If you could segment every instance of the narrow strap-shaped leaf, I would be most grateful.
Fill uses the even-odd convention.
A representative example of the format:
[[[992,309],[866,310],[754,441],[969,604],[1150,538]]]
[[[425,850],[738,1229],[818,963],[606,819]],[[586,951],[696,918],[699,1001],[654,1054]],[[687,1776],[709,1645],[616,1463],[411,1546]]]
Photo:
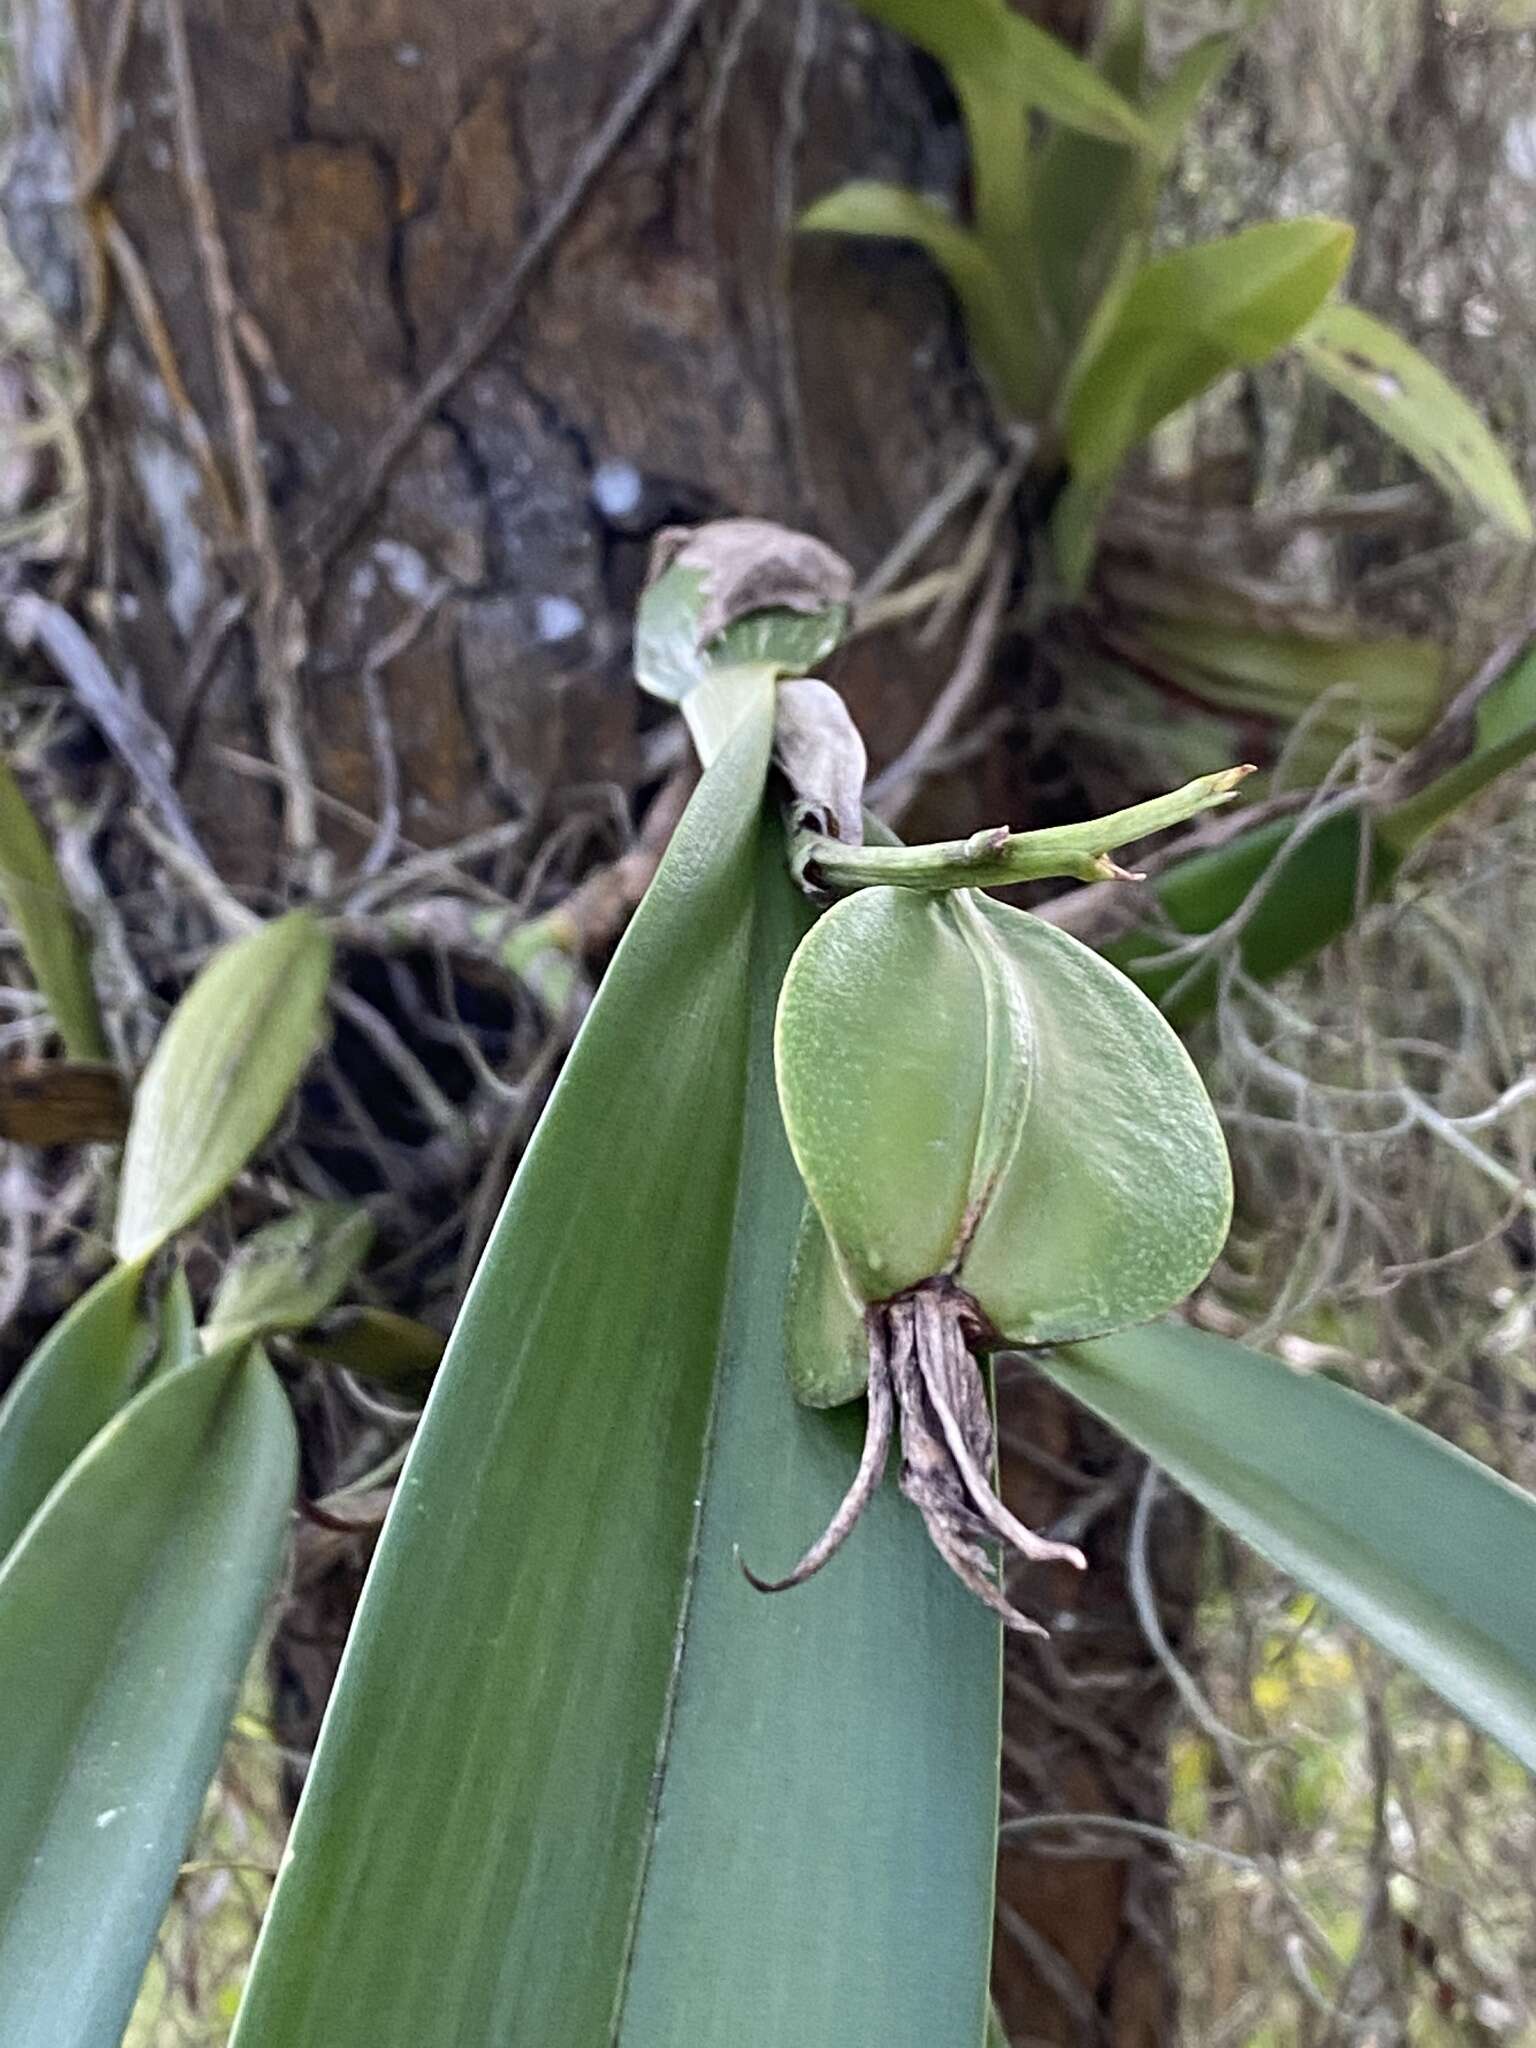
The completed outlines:
[[[0,902],[13,924],[28,963],[72,1059],[101,1062],[109,1056],[91,979],[85,939],[52,853],[10,768],[0,759]]]
[[[1534,535],[1531,508],[1510,464],[1478,413],[1433,364],[1393,330],[1352,305],[1337,303],[1326,305],[1296,341],[1306,367],[1348,399],[1420,464],[1451,494],[1467,498],[1514,537],[1528,541]]]
[[[47,1494],[80,1452],[126,1401],[149,1352],[149,1329],[138,1308],[142,1266],[115,1266],[60,1319],[30,1358],[0,1403],[0,1560],[7,1553]]]
[[[591,2048],[609,2038],[649,1835],[653,1777],[668,1715],[715,1376],[740,1146],[758,818],[771,743],[772,693],[764,691],[699,787],[607,974],[516,1179],[458,1323],[398,1491],[348,1647],[236,2028],[240,2048],[523,2048]]]
[[[1317,705],[1312,725],[1341,742],[1353,738],[1366,723],[1384,741],[1403,748],[1422,736],[1432,722],[1445,694],[1446,660],[1444,650],[1426,637],[1406,635],[1346,636],[1241,626],[1214,618],[1148,616],[1137,621],[1134,634],[1161,673],[1194,696],[1223,710],[1291,721]]]
[[[1177,148],[1202,99],[1221,77],[1236,53],[1240,37],[1231,31],[1206,36],[1188,47],[1174,63],[1167,76],[1147,94],[1144,110],[1160,156],[1166,161]]]
[[[1021,104],[1087,133],[1134,146],[1146,146],[1150,134],[1135,108],[1093,67],[1052,34],[1016,13],[1004,0],[856,0],[862,12],[890,26],[937,58],[963,93],[968,83],[994,84]]]
[[[780,1125],[768,1040],[779,981],[806,918],[785,875],[777,829],[766,834],[753,965],[754,1033],[729,1306],[693,1597],[618,2048],[740,2043],[745,2048],[976,2048],[982,2038],[990,1935],[1000,1705],[998,1624],[948,1575],[891,1476],[842,1554],[811,1584],[773,1598],[754,1591],[737,1568],[735,1552],[759,1569],[784,1568],[831,1516],[856,1467],[863,1419],[805,1411],[792,1398],[782,1367],[785,1292],[803,1195]]]
[[[293,911],[219,951],[182,998],[159,1040],[137,1091],[125,1154],[116,1230],[116,1249],[123,1260],[144,1260],[223,1192],[273,1126],[317,1042],[331,958],[330,941],[311,915]]]
[[[1355,1622],[1471,1720],[1536,1769],[1536,1499],[1416,1424],[1319,1376],[1306,1376],[1243,1346],[1175,1324],[1164,1324],[1039,1355],[1040,1369],[1150,1455],[1221,1521]]]
[[[117,2048],[220,1748],[277,1567],[295,1476],[295,1438],[287,1404],[266,1361],[235,1347],[154,1381],[83,1452],[0,1571],[0,1667],[4,1768],[0,1772],[0,2041],[39,2048]]]
[[[1501,777],[1536,755],[1536,642],[1532,642],[1512,661],[1474,708],[1470,744],[1461,758],[1415,793],[1393,807],[1380,820],[1380,830],[1394,849],[1404,854],[1425,835]]]
[[[368,1306],[349,1306],[326,1317],[320,1325],[305,1332],[301,1344],[306,1355],[320,1362],[332,1364],[392,1387],[410,1397],[423,1400],[446,1350],[443,1336],[437,1330],[397,1313]]]
[[[177,1265],[165,1288],[160,1307],[158,1342],[152,1370],[158,1374],[193,1363],[203,1355],[204,1347],[197,1327],[195,1307],[184,1267]]]
[[[1090,480],[1107,476],[1155,425],[1237,366],[1263,362],[1311,321],[1342,275],[1352,245],[1352,230],[1340,221],[1307,218],[1263,224],[1160,257],[1145,265],[1126,289],[1104,331],[1094,337],[1091,355],[1075,370],[1067,408],[1067,444],[1074,472]]]

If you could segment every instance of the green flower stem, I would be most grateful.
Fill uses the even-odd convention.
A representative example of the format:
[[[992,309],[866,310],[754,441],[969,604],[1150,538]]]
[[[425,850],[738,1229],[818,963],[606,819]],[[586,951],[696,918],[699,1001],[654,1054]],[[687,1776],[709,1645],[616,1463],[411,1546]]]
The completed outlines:
[[[1228,802],[1240,782],[1254,770],[1248,764],[1201,777],[1172,792],[1094,820],[1030,832],[1010,833],[1006,827],[987,828],[965,839],[911,847],[870,845],[855,847],[810,832],[795,833],[791,847],[791,867],[803,886],[816,893],[844,893],[868,886],[890,885],[929,890],[999,886],[1054,877],[1070,877],[1085,881],[1140,878],[1107,858],[1112,850]]]

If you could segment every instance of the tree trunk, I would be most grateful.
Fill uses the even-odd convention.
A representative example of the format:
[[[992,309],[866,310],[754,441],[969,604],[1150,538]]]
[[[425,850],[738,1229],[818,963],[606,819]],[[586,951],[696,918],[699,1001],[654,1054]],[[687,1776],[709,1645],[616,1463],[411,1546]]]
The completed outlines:
[[[795,208],[850,174],[954,187],[960,149],[929,70],[841,6],[649,0],[74,0],[30,0],[22,35],[24,126],[6,206],[17,251],[89,366],[90,541],[63,586],[118,681],[167,735],[189,838],[151,816],[153,857],[124,831],[117,857],[125,884],[208,893],[200,863],[260,907],[317,894],[332,902],[405,850],[458,847],[454,871],[498,883],[497,848],[528,850],[614,792],[632,820],[642,815],[667,767],[628,672],[628,627],[649,536],[660,526],[735,510],[810,527],[867,572],[989,430],[941,291],[915,257],[792,241]],[[1165,1684],[1136,1623],[1122,1568],[1130,1472],[1104,1435],[1038,1384],[1011,1397],[1008,1432],[1092,1484],[1015,1455],[1007,1484],[1035,1515],[1081,1510],[1092,1567],[1049,1651],[1010,1650],[1009,1797],[1014,1806],[1161,1818]],[[1016,2040],[1143,2047],[1172,2038],[1168,1881],[1158,1862],[1136,1849],[1115,1857],[1004,1856],[998,1994]],[[911,737],[955,652],[890,632],[858,643],[834,672],[881,760]],[[998,743],[967,771],[925,785],[916,822],[950,832],[1029,809],[1024,747]],[[1188,1529],[1160,1560],[1163,1593],[1182,1614],[1194,1572]]]

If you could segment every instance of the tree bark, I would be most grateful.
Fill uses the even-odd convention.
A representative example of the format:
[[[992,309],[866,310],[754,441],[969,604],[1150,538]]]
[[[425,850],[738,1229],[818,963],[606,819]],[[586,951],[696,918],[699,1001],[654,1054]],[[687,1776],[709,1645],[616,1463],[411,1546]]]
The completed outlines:
[[[120,684],[164,730],[192,834],[224,885],[263,906],[334,889],[383,847],[441,848],[495,826],[546,834],[602,785],[638,812],[661,779],[628,665],[628,626],[651,532],[730,510],[814,529],[866,573],[989,430],[943,294],[917,258],[792,240],[795,208],[851,174],[956,188],[961,154],[931,77],[906,49],[840,7],[619,0],[31,0],[21,38],[24,127],[6,198],[13,243],[88,365],[89,545],[63,586]],[[1161,1818],[1166,1685],[1138,1630],[1122,1570],[1129,1473],[1104,1435],[1038,1385],[1012,1399],[1009,1434],[1090,1478],[1100,1503],[1084,1537],[1094,1565],[1050,1651],[1010,1649],[1009,1796],[1014,1805]],[[1092,1859],[1005,1855],[998,1993],[1016,2040],[1143,2047],[1172,2038],[1168,1884],[1158,1861],[1140,1853]],[[909,739],[943,678],[945,653],[890,633],[859,643],[834,670],[879,763]],[[937,832],[1030,810],[1020,750],[1002,745],[924,790],[920,821]],[[1007,1486],[1038,1520],[1081,1504],[1086,1490],[1021,1455],[1008,1459]],[[1187,1607],[1194,1555],[1187,1529],[1159,1564],[1174,1609]]]

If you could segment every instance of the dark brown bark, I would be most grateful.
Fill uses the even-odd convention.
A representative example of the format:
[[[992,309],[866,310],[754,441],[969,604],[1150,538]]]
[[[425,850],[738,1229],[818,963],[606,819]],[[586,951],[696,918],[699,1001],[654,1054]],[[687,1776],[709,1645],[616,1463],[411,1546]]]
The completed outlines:
[[[337,806],[377,820],[396,782],[404,837],[430,847],[507,820],[545,826],[595,783],[643,798],[643,708],[627,673],[628,626],[649,533],[659,525],[733,510],[811,527],[867,571],[986,429],[942,293],[917,259],[792,241],[794,207],[851,173],[953,185],[959,156],[909,53],[838,6],[701,6],[659,77],[484,349],[443,374],[497,305],[610,110],[685,16],[660,0],[450,0],[32,0],[23,50],[28,124],[7,207],[21,254],[90,362],[94,501],[89,554],[72,595],[118,678],[173,739],[180,797],[220,876],[257,902],[278,901],[354,868],[371,841]],[[1017,1649],[1008,1721],[1010,1797],[1023,1804],[1159,1817],[1165,1687],[1140,1638],[1123,1581],[1124,1486],[1084,1535],[1095,1569],[1071,1589],[1080,1623],[1047,1653]],[[1033,1958],[1010,1933],[999,1945],[999,1995],[1019,2040],[1147,2045],[1171,2038],[1167,1887],[1157,1863],[1135,1854],[1092,1861],[1005,1857],[1003,1898],[1032,1930]],[[836,670],[879,763],[908,739],[943,676],[943,654],[890,634],[862,644]],[[1002,746],[977,769],[926,794],[924,823],[951,830],[1029,807]],[[1119,1463],[1104,1436],[1037,1387],[1009,1426],[1075,1468]],[[1082,1492],[1013,1459],[1007,1483],[1046,1522]],[[1111,1666],[1133,1675],[1112,1709],[1072,1680]],[[414,406],[422,415],[382,477],[369,467]],[[1193,1567],[1187,1539],[1169,1557],[1168,1578],[1186,1593]],[[240,756],[276,763],[286,782],[254,776]]]

